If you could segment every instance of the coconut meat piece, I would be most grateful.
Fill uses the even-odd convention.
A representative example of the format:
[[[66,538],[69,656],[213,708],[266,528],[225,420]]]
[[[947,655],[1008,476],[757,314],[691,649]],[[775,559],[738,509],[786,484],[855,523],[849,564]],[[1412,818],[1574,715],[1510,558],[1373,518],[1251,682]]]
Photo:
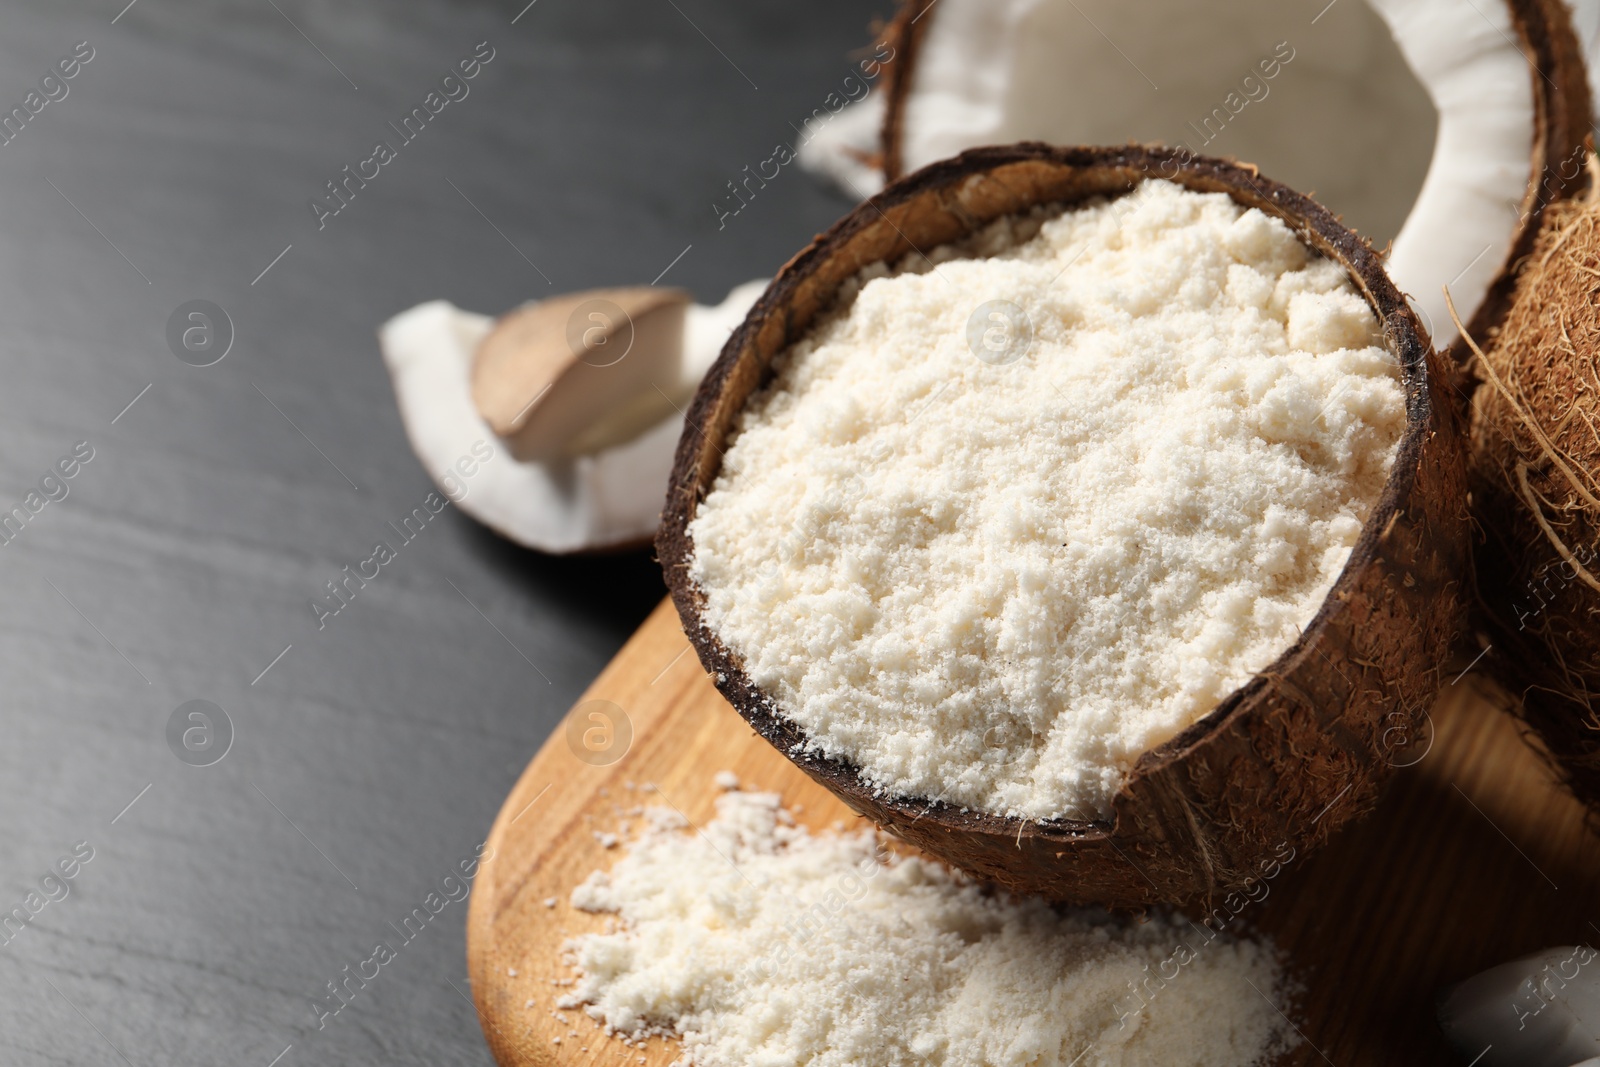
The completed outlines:
[[[462,511],[519,544],[555,554],[644,544],[654,533],[682,425],[682,416],[675,412],[629,439],[587,454],[542,461],[517,460],[474,403],[471,374],[477,349],[496,324],[492,317],[465,311],[441,300],[425,303],[397,315],[379,329],[380,344],[409,442],[429,475]],[[688,305],[684,307],[677,392],[691,392],[767,283],[763,280],[740,285],[717,306]],[[480,460],[487,447],[493,458],[479,463],[470,479],[461,477],[459,465],[465,459]]]
[[[1595,972],[1596,950],[1586,945],[1557,946],[1492,968],[1441,991],[1436,1004],[1441,1029],[1463,1057],[1480,1067],[1583,1067],[1600,1061],[1600,978]]]
[[[502,316],[477,347],[473,369],[473,397],[475,405],[518,460],[554,460],[598,452],[631,439],[681,409],[700,375],[686,372],[682,342],[689,293],[675,289],[633,287],[571,293],[533,302]]]

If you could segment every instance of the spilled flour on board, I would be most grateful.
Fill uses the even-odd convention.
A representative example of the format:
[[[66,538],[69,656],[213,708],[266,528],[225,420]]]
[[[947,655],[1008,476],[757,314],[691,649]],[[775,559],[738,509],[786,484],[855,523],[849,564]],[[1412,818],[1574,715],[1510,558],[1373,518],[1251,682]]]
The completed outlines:
[[[729,790],[718,799],[716,818],[695,831],[674,808],[647,810],[613,867],[595,872],[571,894],[574,907],[614,917],[607,931],[574,937],[565,948],[577,974],[557,1006],[584,1011],[634,1046],[661,1034],[681,1041],[681,1063],[702,1067],[1068,1067],[1237,1067],[1266,1062],[1295,1043],[1295,1032],[1277,1007],[1290,993],[1277,956],[1267,944],[1226,936],[1177,916],[1131,921],[1088,910],[1058,911],[1041,901],[1008,897],[927,859],[893,853],[875,831],[814,833],[797,824],[776,795]]]

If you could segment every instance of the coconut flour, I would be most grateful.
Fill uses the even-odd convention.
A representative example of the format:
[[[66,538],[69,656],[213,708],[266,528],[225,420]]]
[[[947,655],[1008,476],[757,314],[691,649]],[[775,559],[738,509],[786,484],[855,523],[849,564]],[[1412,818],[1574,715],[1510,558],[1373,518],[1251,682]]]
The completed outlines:
[[[659,1033],[681,1038],[684,1062],[702,1067],[1138,1067],[1238,1067],[1263,1062],[1287,1048],[1296,1035],[1278,1008],[1286,989],[1273,951],[1181,919],[1118,921],[1096,912],[1057,913],[1042,902],[1001,897],[934,862],[890,853],[874,832],[812,834],[795,824],[775,795],[730,792],[719,799],[717,818],[694,833],[675,810],[660,809],[609,872],[596,872],[571,895],[575,907],[616,916],[612,930],[569,941],[568,954],[580,974],[560,1007],[580,1007],[631,1043]]]
[[[1127,197],[997,222],[963,244],[867,269],[842,292],[839,308],[778,359],[775,381],[750,401],[692,526],[692,575],[706,594],[704,621],[821,754],[850,760],[876,788],[1011,816],[1101,818],[1135,759],[1197,720],[1291,645],[1327,596],[1387,478],[1406,415],[1398,371],[1373,313],[1340,266],[1311,252],[1280,221],[1216,195],[1149,180]]]

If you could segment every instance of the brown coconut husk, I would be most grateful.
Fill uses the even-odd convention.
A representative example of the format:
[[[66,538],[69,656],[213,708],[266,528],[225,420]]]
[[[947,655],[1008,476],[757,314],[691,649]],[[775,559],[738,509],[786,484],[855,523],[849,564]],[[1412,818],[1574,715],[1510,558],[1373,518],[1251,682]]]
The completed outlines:
[[[1489,673],[1509,691],[1571,789],[1590,806],[1592,823],[1600,830],[1600,168],[1590,156],[1586,196],[1550,205],[1543,229],[1520,273],[1504,322],[1486,347],[1474,347],[1479,385],[1473,400],[1470,475],[1472,510],[1484,540],[1477,554],[1477,620]]]
[[[1468,572],[1464,450],[1457,405],[1444,398],[1444,370],[1411,308],[1383,271],[1380,256],[1321,206],[1245,166],[1159,147],[1066,148],[1033,143],[971,151],[922,169],[859,206],[787,264],[733,336],[696,394],[679,447],[656,547],[688,637],[723,696],[761,735],[854,809],[925,851],[1004,887],[1069,902],[1127,907],[1214,897],[1259,876],[1283,848],[1306,851],[1373,806],[1393,762],[1384,735],[1416,728],[1441,683],[1441,670],[1464,621],[1463,575]],[[772,362],[833,306],[840,286],[866,266],[959,240],[994,220],[1044,204],[1069,204],[1094,196],[1121,196],[1152,175],[1204,192],[1220,192],[1281,218],[1312,248],[1342,264],[1377,316],[1402,369],[1408,417],[1391,475],[1339,580],[1299,641],[1201,720],[1138,760],[1103,822],[1018,820],[874,791],[852,765],[808,751],[805,736],[750,679],[742,659],[703,622],[705,594],[688,572],[696,548],[689,527],[715,477],[739,411],[773,375]]]

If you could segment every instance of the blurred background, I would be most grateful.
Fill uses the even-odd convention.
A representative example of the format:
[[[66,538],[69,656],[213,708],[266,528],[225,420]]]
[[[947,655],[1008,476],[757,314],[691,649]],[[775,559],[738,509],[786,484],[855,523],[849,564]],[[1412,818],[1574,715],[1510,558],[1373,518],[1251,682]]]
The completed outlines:
[[[736,283],[767,274],[851,205],[794,166],[719,229],[726,182],[768,155],[846,74],[886,3],[695,0],[385,0],[109,0],[0,4],[0,115],[24,109],[0,134],[0,512],[24,506],[29,519],[0,533],[0,921],[0,957],[0,1061],[9,1064],[488,1064],[465,979],[462,902],[447,905],[336,1017],[320,1019],[314,1005],[480,844],[513,780],[568,707],[664,592],[650,553],[553,560],[512,546],[449,507],[321,630],[310,604],[433,490],[406,442],[373,331],[389,316],[430,298],[493,314],[539,296],[657,278],[715,303]],[[317,219],[307,202],[361,161],[461,58],[492,52],[466,97],[450,104],[335,216]],[[177,357],[168,331],[187,305],[208,307],[223,357],[204,367]],[[75,75],[38,86],[75,56]]]

